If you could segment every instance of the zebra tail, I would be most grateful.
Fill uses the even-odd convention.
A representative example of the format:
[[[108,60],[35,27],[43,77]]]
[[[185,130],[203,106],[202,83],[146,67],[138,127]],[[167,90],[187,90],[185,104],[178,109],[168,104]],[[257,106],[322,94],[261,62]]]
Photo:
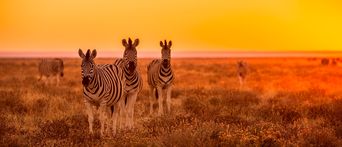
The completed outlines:
[[[157,100],[159,97],[158,91],[156,89],[155,92],[155,96]]]
[[[115,110],[114,111],[114,106],[112,106],[110,107],[111,113],[111,117],[112,115],[113,114]]]

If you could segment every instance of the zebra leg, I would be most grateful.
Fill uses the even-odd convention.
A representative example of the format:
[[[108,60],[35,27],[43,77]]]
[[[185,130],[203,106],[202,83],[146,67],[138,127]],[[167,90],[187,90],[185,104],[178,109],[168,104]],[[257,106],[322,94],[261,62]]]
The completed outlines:
[[[49,81],[49,76],[46,76],[45,81],[44,79],[45,86],[47,86]]]
[[[60,79],[58,78],[60,78],[58,74],[56,77],[56,84],[57,82],[56,86],[59,86]]]
[[[99,109],[99,116],[101,128],[100,127],[100,132],[101,136],[104,136],[104,129],[106,121],[106,116],[105,118],[106,112],[106,110],[107,106],[103,105],[101,105]]]
[[[167,88],[166,95],[166,101],[167,105],[168,113],[171,113],[171,98],[172,86],[170,86]]]
[[[240,76],[238,76],[240,85],[240,89],[242,89],[243,81],[242,77]]]
[[[151,87],[150,88],[150,115],[154,114],[153,113],[153,105],[156,98],[155,96],[156,90],[155,88]]]
[[[130,114],[129,116],[130,110],[130,105],[129,107],[130,102],[129,104],[131,97],[132,94],[130,92],[128,95],[127,93],[126,99],[128,100],[125,100],[125,108],[124,106],[125,110],[125,127],[129,129],[130,123],[129,125],[130,117],[129,119]]]
[[[117,135],[116,134],[116,129],[117,119],[119,115],[120,107],[119,109],[120,106],[116,104],[115,106],[114,104],[114,111],[112,115],[112,122],[113,120],[112,126],[113,136]]]
[[[126,117],[127,113],[125,102],[125,98],[129,95],[125,95],[127,96],[123,97],[124,99],[119,101],[118,104],[120,108],[118,109],[119,111],[118,113],[119,117],[118,115],[119,123],[119,128],[122,129],[124,128],[126,124],[124,120],[125,116],[126,118],[127,116]]]
[[[87,102],[85,102],[85,103],[87,110],[88,117],[89,129],[90,133],[93,134],[93,130],[94,116],[93,108],[91,104]]]
[[[49,76],[47,81],[49,82],[46,84],[51,85],[52,84],[53,76]]]
[[[40,76],[38,80],[39,81],[43,80],[42,79],[42,74],[40,72]]]
[[[138,92],[134,92],[136,93],[133,93],[129,95],[127,104],[128,108],[127,111],[128,115],[128,119],[126,121],[127,125],[128,123],[128,128],[131,129],[134,127],[134,107],[137,97]]]
[[[163,104],[164,98],[163,91],[162,87],[157,87],[158,95],[158,103],[159,107],[158,112],[158,116],[161,116],[163,113]]]
[[[106,112],[106,123],[107,123],[105,132],[106,132],[108,135],[110,131],[111,117],[112,116],[111,107],[106,107],[105,111],[106,110],[105,114]]]

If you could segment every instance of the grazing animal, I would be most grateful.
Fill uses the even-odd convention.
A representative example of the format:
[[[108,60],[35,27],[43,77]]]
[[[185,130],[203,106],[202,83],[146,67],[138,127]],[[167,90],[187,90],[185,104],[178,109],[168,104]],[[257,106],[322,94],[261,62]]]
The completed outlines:
[[[125,48],[124,55],[123,53],[123,58],[118,59],[113,63],[116,65],[123,68],[124,73],[126,80],[126,85],[125,89],[127,94],[125,98],[125,100],[126,126],[130,129],[134,127],[134,121],[133,123],[134,113],[134,107],[137,97],[137,96],[142,89],[143,85],[143,82],[140,74],[137,69],[137,52],[136,47],[137,47],[139,43],[139,39],[136,39],[133,44],[132,41],[129,37],[127,44],[126,38],[122,40],[122,43]]]
[[[111,113],[112,121],[113,133],[115,136],[116,130],[116,123],[119,112],[122,104],[122,100],[125,95],[125,80],[123,72],[121,68],[115,65],[111,64],[95,65],[94,58],[96,57],[97,53],[95,49],[92,52],[88,49],[85,55],[80,48],[77,52],[82,59],[81,69],[82,73],[83,95],[87,109],[88,118],[89,126],[90,133],[93,134],[94,111],[94,107],[99,110],[99,117],[101,125],[101,135],[104,136],[104,127],[108,114],[110,107],[114,106],[115,111]]]
[[[153,112],[153,105],[155,100],[158,99],[159,107],[158,114],[159,116],[163,114],[163,102],[165,98],[165,94],[166,96],[166,100],[168,112],[171,112],[171,92],[174,79],[174,75],[172,71],[171,62],[171,51],[170,49],[172,45],[172,44],[171,40],[167,45],[167,41],[165,39],[164,44],[161,40],[160,42],[162,58],[153,60],[148,66],[147,68],[148,72],[147,74],[148,78],[148,82],[150,89],[150,116]]]
[[[242,88],[245,82],[245,81],[247,74],[248,70],[247,72],[247,63],[243,61],[238,61],[237,64],[237,75],[239,79],[240,87],[241,88]]]
[[[63,77],[64,75],[64,67],[63,60],[59,58],[56,58],[52,59],[42,59],[38,66],[38,68],[40,76],[38,80],[38,81],[42,80],[43,76],[47,77],[46,78],[45,83],[46,85],[50,77],[56,76],[56,85],[58,86],[60,81],[60,77]]]
[[[325,58],[321,59],[321,64],[324,65],[328,65],[329,63],[329,59]]]
[[[332,59],[332,63],[331,61],[332,65],[337,65],[338,63],[337,59],[333,58],[335,59]]]

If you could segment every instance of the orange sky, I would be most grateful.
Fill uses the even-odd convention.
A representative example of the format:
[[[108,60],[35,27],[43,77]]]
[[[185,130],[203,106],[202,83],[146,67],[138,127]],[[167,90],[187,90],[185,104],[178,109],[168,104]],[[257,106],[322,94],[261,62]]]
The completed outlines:
[[[336,51],[342,51],[342,1],[336,0],[233,0],[124,0],[0,0],[0,52],[12,51],[16,52],[65,51],[75,51],[79,48],[95,48],[101,51],[119,51],[123,50],[120,39],[130,37],[134,38],[139,37],[141,41],[138,50],[149,52],[159,52],[159,40],[164,39],[169,39],[173,41],[175,51],[305,51],[321,51],[325,50]]]

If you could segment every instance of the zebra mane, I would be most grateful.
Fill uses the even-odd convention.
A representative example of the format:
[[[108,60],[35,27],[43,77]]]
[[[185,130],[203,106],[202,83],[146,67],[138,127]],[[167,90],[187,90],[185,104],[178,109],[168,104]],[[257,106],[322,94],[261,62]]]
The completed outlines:
[[[130,48],[132,47],[132,41],[130,37],[128,40],[129,49]]]
[[[171,39],[168,44],[166,39],[165,41],[164,39],[164,44],[163,41],[160,41],[160,45],[162,48],[163,49],[170,49],[172,44]]]
[[[89,48],[86,53],[86,57],[84,58],[89,59],[90,57],[90,52],[91,52]]]
[[[139,41],[139,39],[135,39],[134,43],[131,38],[128,38],[128,43],[125,38],[124,40],[123,38],[122,43],[122,44],[125,48],[126,49],[133,49],[134,50],[137,45],[138,47]]]

